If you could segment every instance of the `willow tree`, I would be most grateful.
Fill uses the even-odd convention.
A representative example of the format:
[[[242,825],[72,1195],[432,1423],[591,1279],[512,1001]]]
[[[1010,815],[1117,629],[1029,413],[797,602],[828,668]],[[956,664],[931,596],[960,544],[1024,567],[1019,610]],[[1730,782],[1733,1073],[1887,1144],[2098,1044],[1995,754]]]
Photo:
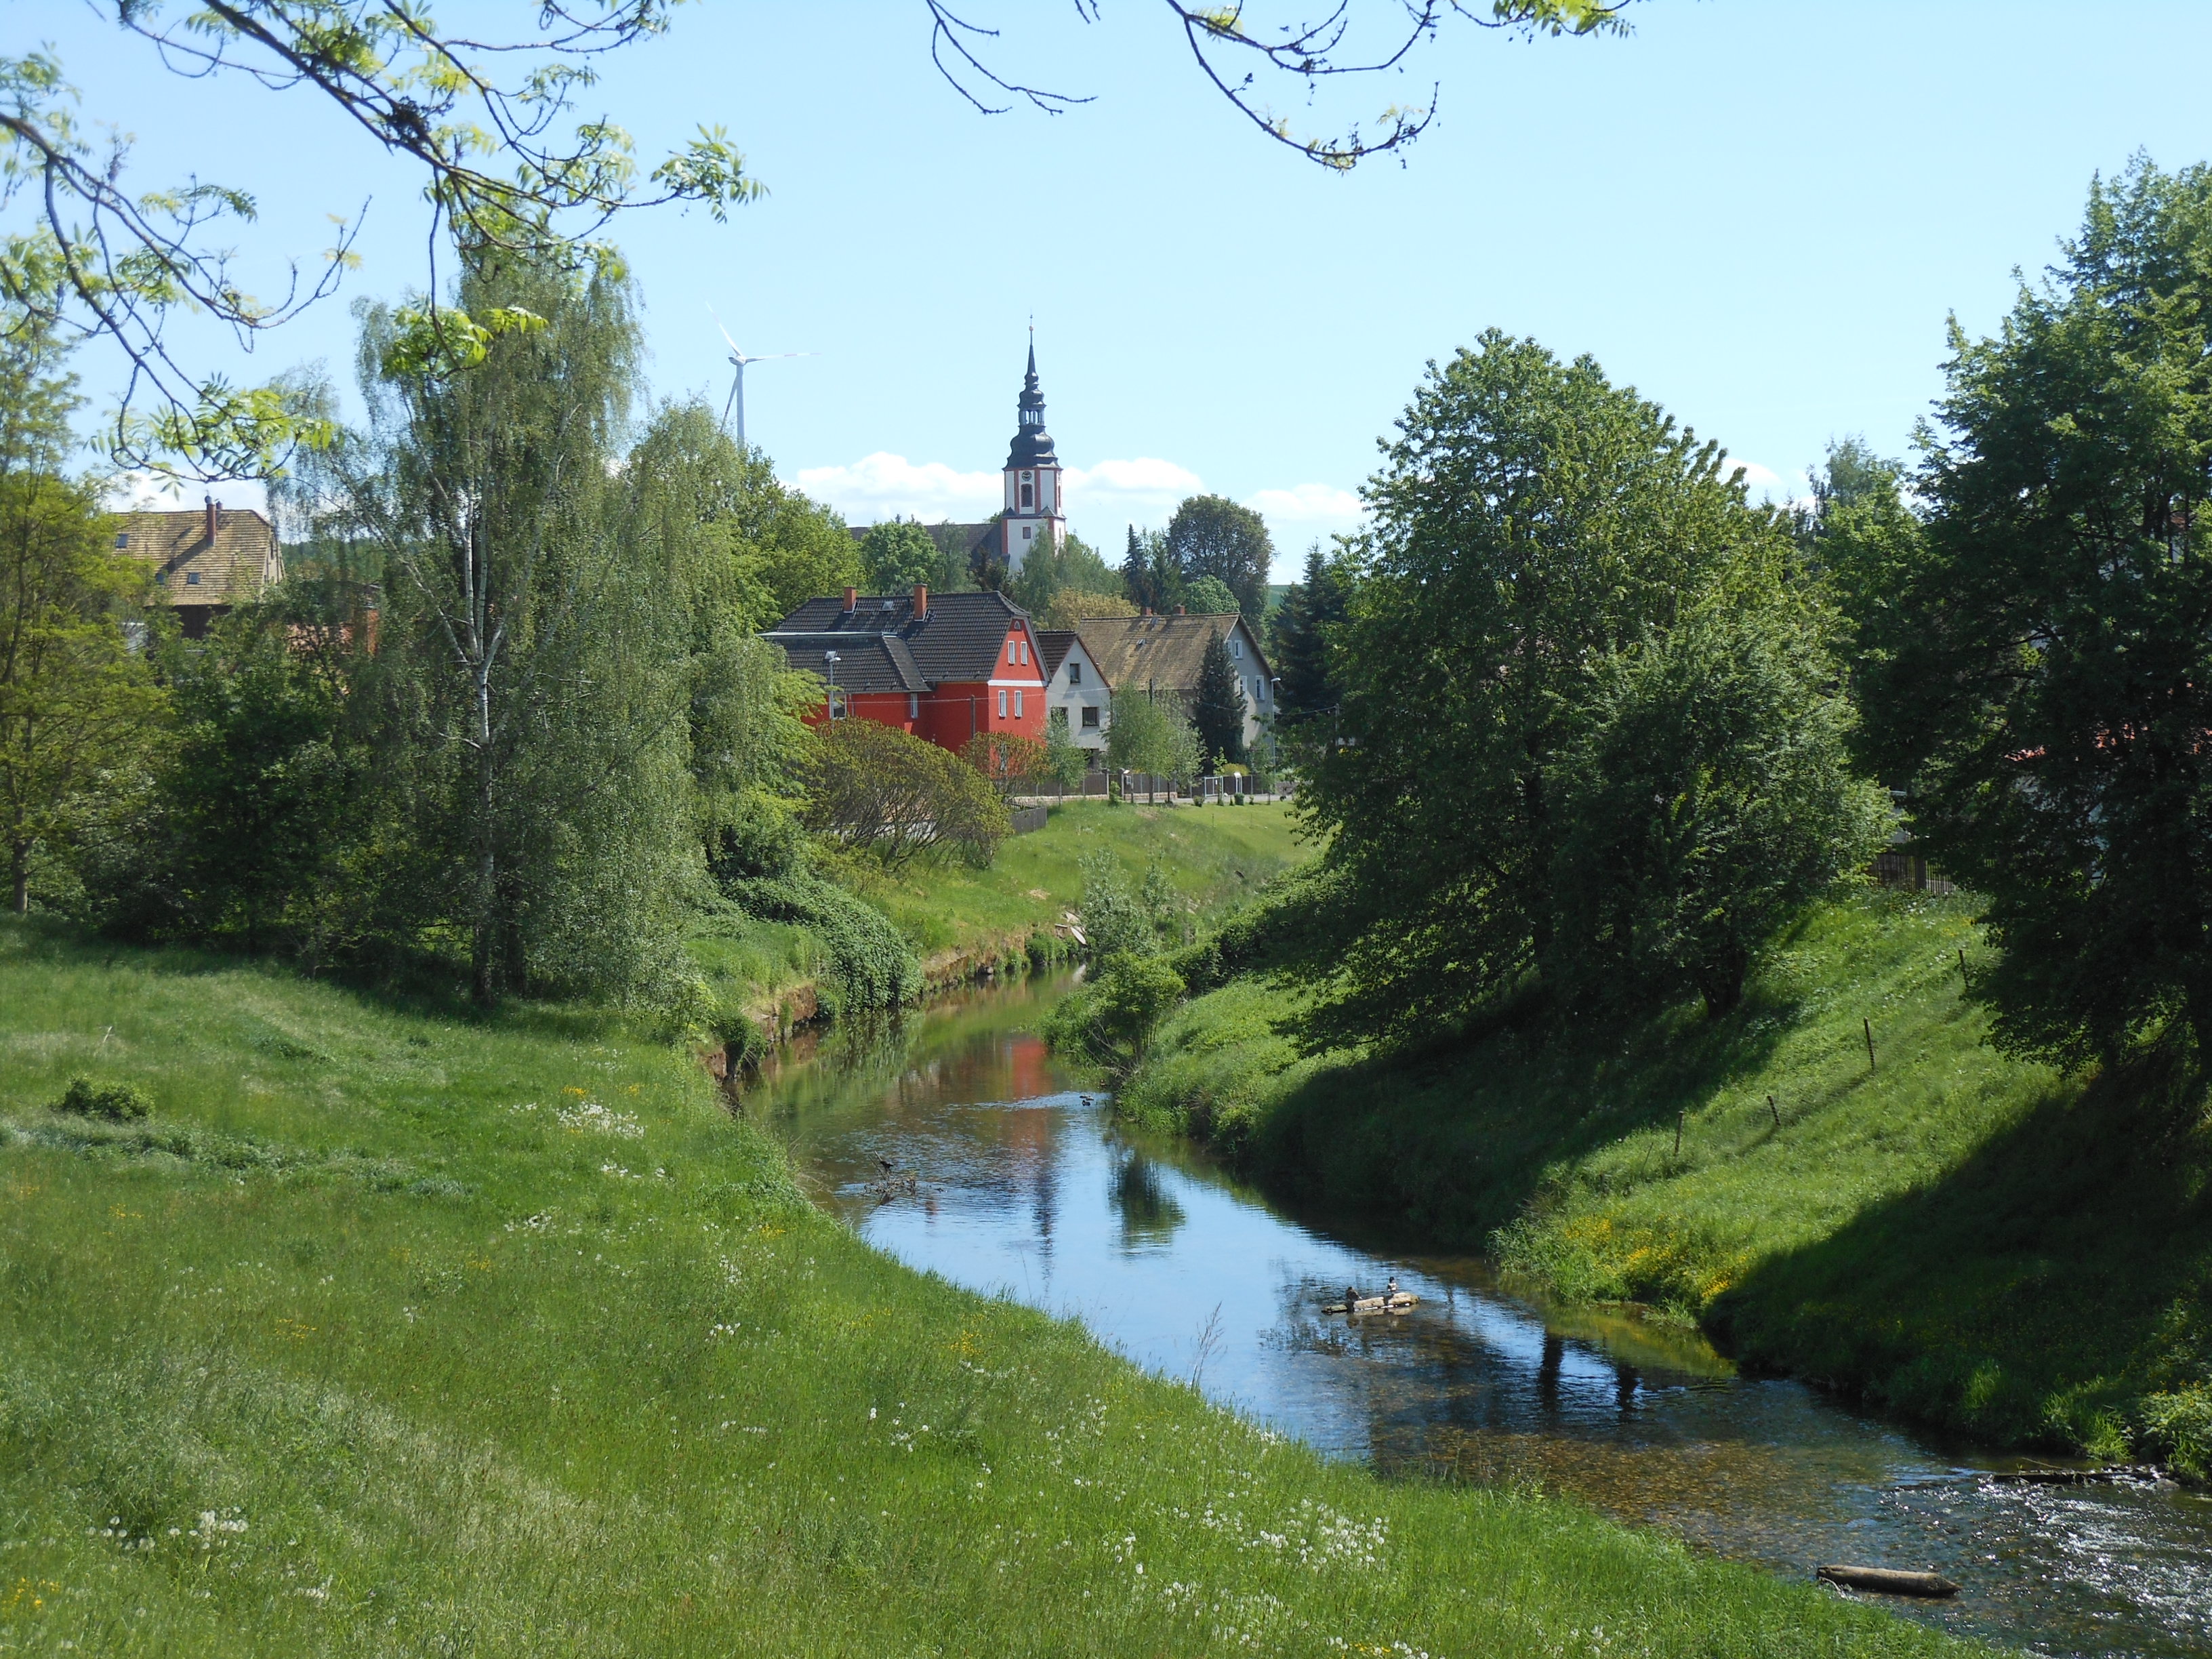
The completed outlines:
[[[388,903],[426,929],[466,939],[473,994],[483,1002],[529,986],[637,995],[672,975],[682,887],[696,863],[689,773],[690,605],[668,571],[665,547],[634,534],[621,481],[637,373],[638,335],[628,279],[609,258],[580,268],[492,253],[477,258],[459,287],[457,310],[492,324],[459,351],[449,328],[426,330],[420,312],[368,312],[361,356],[370,430],[334,458],[347,514],[380,566],[383,606],[369,685],[376,697],[384,797],[393,820]]]

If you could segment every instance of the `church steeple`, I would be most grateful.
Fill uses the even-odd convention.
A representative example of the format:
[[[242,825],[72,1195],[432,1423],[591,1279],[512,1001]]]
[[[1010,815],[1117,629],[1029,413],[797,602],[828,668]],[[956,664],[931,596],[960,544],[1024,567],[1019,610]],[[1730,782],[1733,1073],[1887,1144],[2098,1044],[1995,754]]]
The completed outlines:
[[[1018,401],[1018,426],[1004,470],[1005,489],[1001,550],[1008,573],[1018,571],[1028,552],[1042,539],[1049,539],[1055,550],[1064,544],[1066,533],[1060,495],[1060,470],[1052,440],[1044,426],[1044,401],[1038,382],[1032,328],[1024,386]]]
[[[1044,400],[1039,386],[1032,331],[1024,386],[1018,400],[1018,429],[1012,444],[1006,466],[1008,470],[1030,469],[1057,465],[1053,442],[1044,427]]]

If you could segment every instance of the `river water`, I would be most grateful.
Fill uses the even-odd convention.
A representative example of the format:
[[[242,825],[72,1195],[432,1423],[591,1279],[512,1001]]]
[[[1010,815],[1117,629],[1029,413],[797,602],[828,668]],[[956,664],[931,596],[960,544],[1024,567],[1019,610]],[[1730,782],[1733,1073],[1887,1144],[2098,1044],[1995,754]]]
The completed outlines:
[[[1274,1207],[1182,1146],[1133,1138],[1058,1068],[1033,1028],[1059,985],[1032,981],[944,1001],[892,1028],[847,1030],[785,1050],[744,1092],[744,1109],[781,1133],[816,1196],[881,1249],[958,1283],[1074,1317],[1142,1366],[1198,1383],[1208,1395],[1330,1455],[1486,1482],[1538,1481],[1632,1522],[1666,1527],[1699,1547],[1800,1577],[1830,1561],[1942,1571],[1966,1589],[1947,1603],[1879,1599],[1901,1614],[2045,1656],[2212,1656],[2212,1498],[2154,1483],[2057,1487],[2006,1481],[2026,1461],[1936,1444],[1790,1381],[1744,1378],[1697,1336],[1625,1316],[1549,1311],[1500,1291],[1479,1258],[1395,1254]],[[1420,1299],[1409,1316],[1350,1320],[1321,1311],[1350,1284],[1372,1292],[1394,1276]],[[884,1159],[918,1175],[916,1193],[885,1200],[872,1188]]]

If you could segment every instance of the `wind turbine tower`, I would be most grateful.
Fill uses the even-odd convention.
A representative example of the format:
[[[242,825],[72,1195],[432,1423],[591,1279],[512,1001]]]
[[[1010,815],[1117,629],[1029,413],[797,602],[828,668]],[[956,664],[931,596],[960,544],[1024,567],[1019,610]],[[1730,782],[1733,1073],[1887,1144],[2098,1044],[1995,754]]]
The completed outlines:
[[[728,427],[732,410],[736,418],[734,438],[741,450],[747,448],[744,415],[744,386],[745,368],[750,364],[770,360],[816,356],[811,352],[794,352],[750,355],[743,353],[716,315],[717,326],[729,349],[729,361],[733,369],[733,381],[722,418],[722,425]],[[710,306],[710,315],[714,315]]]

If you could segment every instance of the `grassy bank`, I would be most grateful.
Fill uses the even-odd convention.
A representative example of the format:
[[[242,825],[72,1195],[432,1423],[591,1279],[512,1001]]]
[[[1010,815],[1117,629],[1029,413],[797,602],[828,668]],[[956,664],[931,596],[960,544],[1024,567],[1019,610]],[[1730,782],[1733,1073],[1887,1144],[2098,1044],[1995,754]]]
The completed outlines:
[[[1381,1482],[1259,1431],[1105,1353],[1076,1328],[907,1272],[802,1203],[774,1146],[732,1119],[684,1058],[582,1012],[522,1007],[484,1021],[444,1006],[396,1006],[246,964],[112,948],[11,920],[0,924],[0,1644],[112,1655],[1176,1653],[1890,1654],[1938,1650],[1936,1636],[1535,1498]],[[48,1109],[77,1073],[143,1090],[153,1115],[112,1123]]]
[[[1976,948],[1966,901],[1869,892],[1820,908],[1772,954],[1739,1012],[1715,1023],[1692,1009],[1567,1042],[1497,1038],[1470,1052],[1408,1065],[1297,1058],[1273,1027],[1290,1006],[1284,993],[1244,981],[1188,1004],[1170,1018],[1121,1101],[1134,1117],[1208,1138],[1274,1186],[1328,1207],[1389,1217],[1421,1236],[1496,1251],[1504,1266],[1556,1297],[1644,1303],[1702,1322],[1744,1360],[1830,1381],[1923,1421],[2001,1443],[2161,1456],[2204,1474],[2212,1449],[2212,1121],[2151,1065],[2085,1085],[2002,1058],[1984,1044],[1984,1018],[1962,999],[1959,952]]]

